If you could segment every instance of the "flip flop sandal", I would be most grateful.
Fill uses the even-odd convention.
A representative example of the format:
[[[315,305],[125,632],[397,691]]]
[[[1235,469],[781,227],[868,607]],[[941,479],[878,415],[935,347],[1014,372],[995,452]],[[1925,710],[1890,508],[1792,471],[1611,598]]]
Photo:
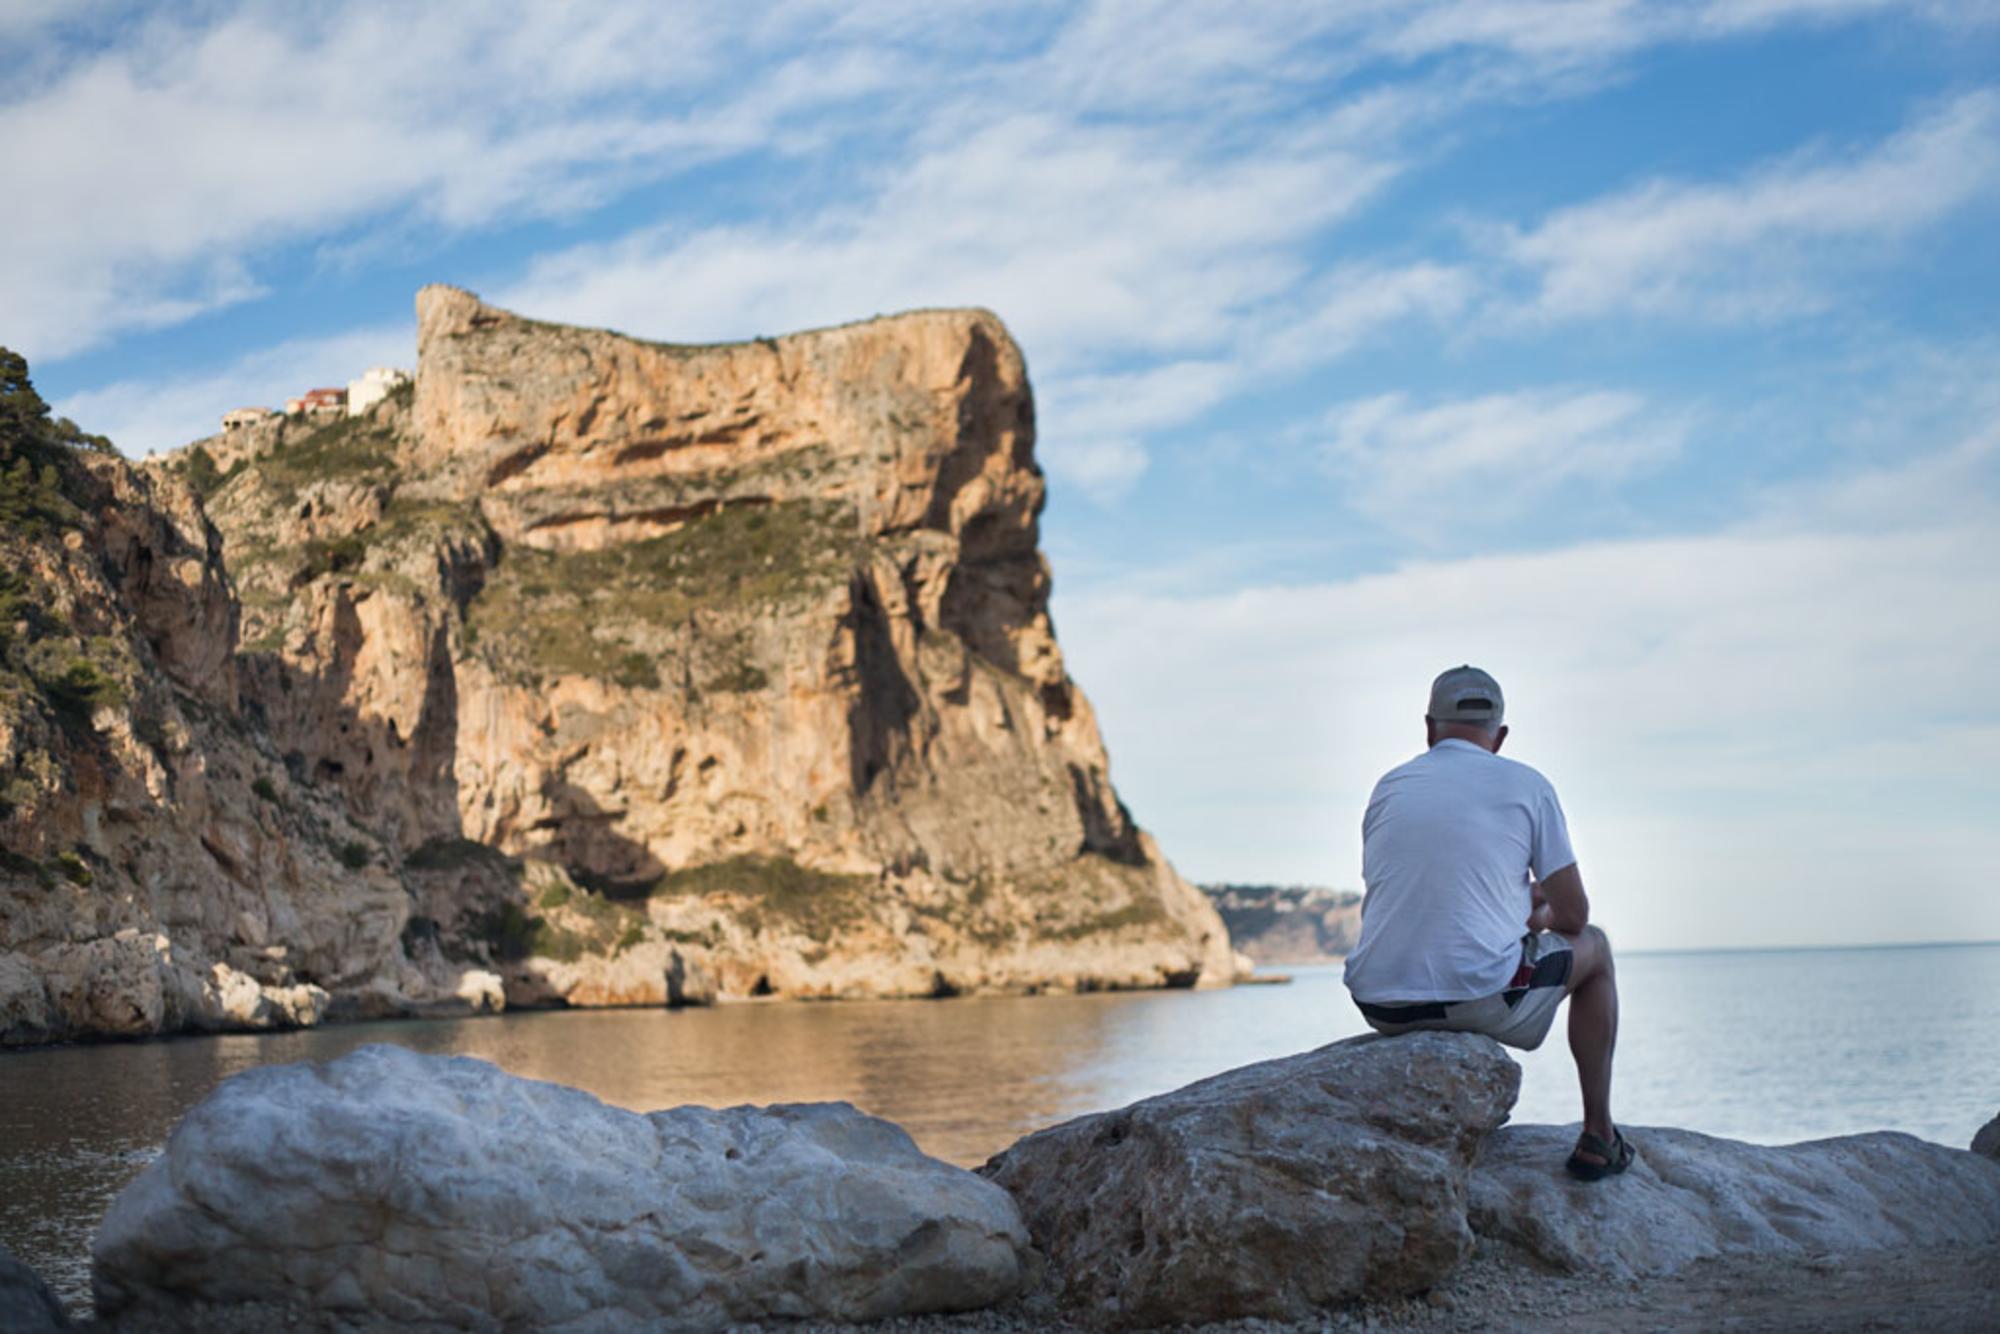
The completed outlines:
[[[1587,1132],[1581,1135],[1576,1149],[1566,1162],[1565,1167],[1572,1176],[1585,1181],[1596,1181],[1608,1176],[1624,1173],[1636,1158],[1636,1152],[1620,1131],[1614,1130],[1613,1140],[1608,1143],[1599,1137]],[[1604,1160],[1600,1162],[1591,1161],[1581,1156],[1587,1153]]]

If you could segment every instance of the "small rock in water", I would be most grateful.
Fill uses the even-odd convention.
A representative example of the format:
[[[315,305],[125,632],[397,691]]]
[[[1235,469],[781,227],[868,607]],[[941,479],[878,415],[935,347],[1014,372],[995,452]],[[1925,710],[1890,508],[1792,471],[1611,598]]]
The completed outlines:
[[[924,1155],[901,1129],[842,1103],[627,1113],[576,1089],[513,1077],[484,1062],[371,1045],[330,1064],[263,1067],[231,1078],[181,1122],[158,1161],[116,1199],[93,1244],[95,1291],[100,1315],[187,1313],[190,1303],[265,1305],[395,1322],[462,1327],[708,1329],[763,1319],[863,1320],[985,1306],[1015,1293],[1028,1237],[1012,1200],[993,1184]]]

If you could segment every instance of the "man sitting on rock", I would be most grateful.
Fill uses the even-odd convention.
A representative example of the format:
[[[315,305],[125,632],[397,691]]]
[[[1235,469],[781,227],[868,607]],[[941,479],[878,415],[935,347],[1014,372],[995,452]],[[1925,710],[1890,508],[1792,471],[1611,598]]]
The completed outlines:
[[[1612,954],[1605,933],[1588,922],[1589,906],[1554,789],[1534,768],[1497,756],[1508,732],[1499,684],[1483,670],[1463,665],[1442,673],[1433,683],[1426,721],[1428,751],[1384,775],[1374,789],[1364,819],[1363,875],[1366,887],[1360,939],[1345,963],[1345,981],[1369,1025],[1387,1035],[1428,1028],[1475,1032],[1526,1050],[1540,1046],[1565,995],[1570,997],[1569,1040],[1582,1090],[1583,1132],[1566,1168],[1579,1179],[1594,1180],[1626,1170],[1635,1153],[1613,1124],[1608,1103],[1618,1007]]]

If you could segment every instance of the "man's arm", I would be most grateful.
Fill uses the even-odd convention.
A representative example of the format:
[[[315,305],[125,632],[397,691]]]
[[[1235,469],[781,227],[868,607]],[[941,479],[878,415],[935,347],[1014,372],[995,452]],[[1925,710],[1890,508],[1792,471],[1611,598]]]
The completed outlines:
[[[1552,930],[1565,935],[1577,935],[1587,926],[1589,919],[1589,904],[1577,865],[1573,862],[1542,879],[1534,888],[1534,906],[1529,919],[1530,928],[1536,930]]]

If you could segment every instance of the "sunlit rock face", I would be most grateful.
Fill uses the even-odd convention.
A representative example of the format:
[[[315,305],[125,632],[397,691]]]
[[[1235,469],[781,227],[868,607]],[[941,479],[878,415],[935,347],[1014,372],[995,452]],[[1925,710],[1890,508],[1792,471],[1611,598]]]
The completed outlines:
[[[232,1311],[286,1312],[303,1320],[439,1328],[708,1330],[765,1319],[863,1320],[987,1306],[1016,1292],[1027,1240],[1012,1199],[975,1175],[924,1156],[901,1129],[842,1104],[678,1109],[641,1115],[608,1107],[582,1091],[513,1077],[484,1062],[372,1045],[330,1064],[263,1067],[232,1078],[180,1122],[165,1151],[113,1204],[92,1245],[97,1312],[195,1328]]]
[[[299,781],[333,792],[395,851],[412,899],[403,949],[430,978],[467,965],[499,970],[512,1002],[686,1003],[748,995],[924,995],[976,990],[1221,984],[1235,971],[1224,927],[1118,802],[1090,705],[1068,676],[1047,614],[1049,575],[1036,543],[1044,480],[1034,461],[1033,401],[1019,349],[986,311],[932,311],[732,346],[674,347],[518,318],[451,287],[420,292],[417,385],[351,420],[269,427],[227,464],[209,501],[243,605],[242,688]]]

